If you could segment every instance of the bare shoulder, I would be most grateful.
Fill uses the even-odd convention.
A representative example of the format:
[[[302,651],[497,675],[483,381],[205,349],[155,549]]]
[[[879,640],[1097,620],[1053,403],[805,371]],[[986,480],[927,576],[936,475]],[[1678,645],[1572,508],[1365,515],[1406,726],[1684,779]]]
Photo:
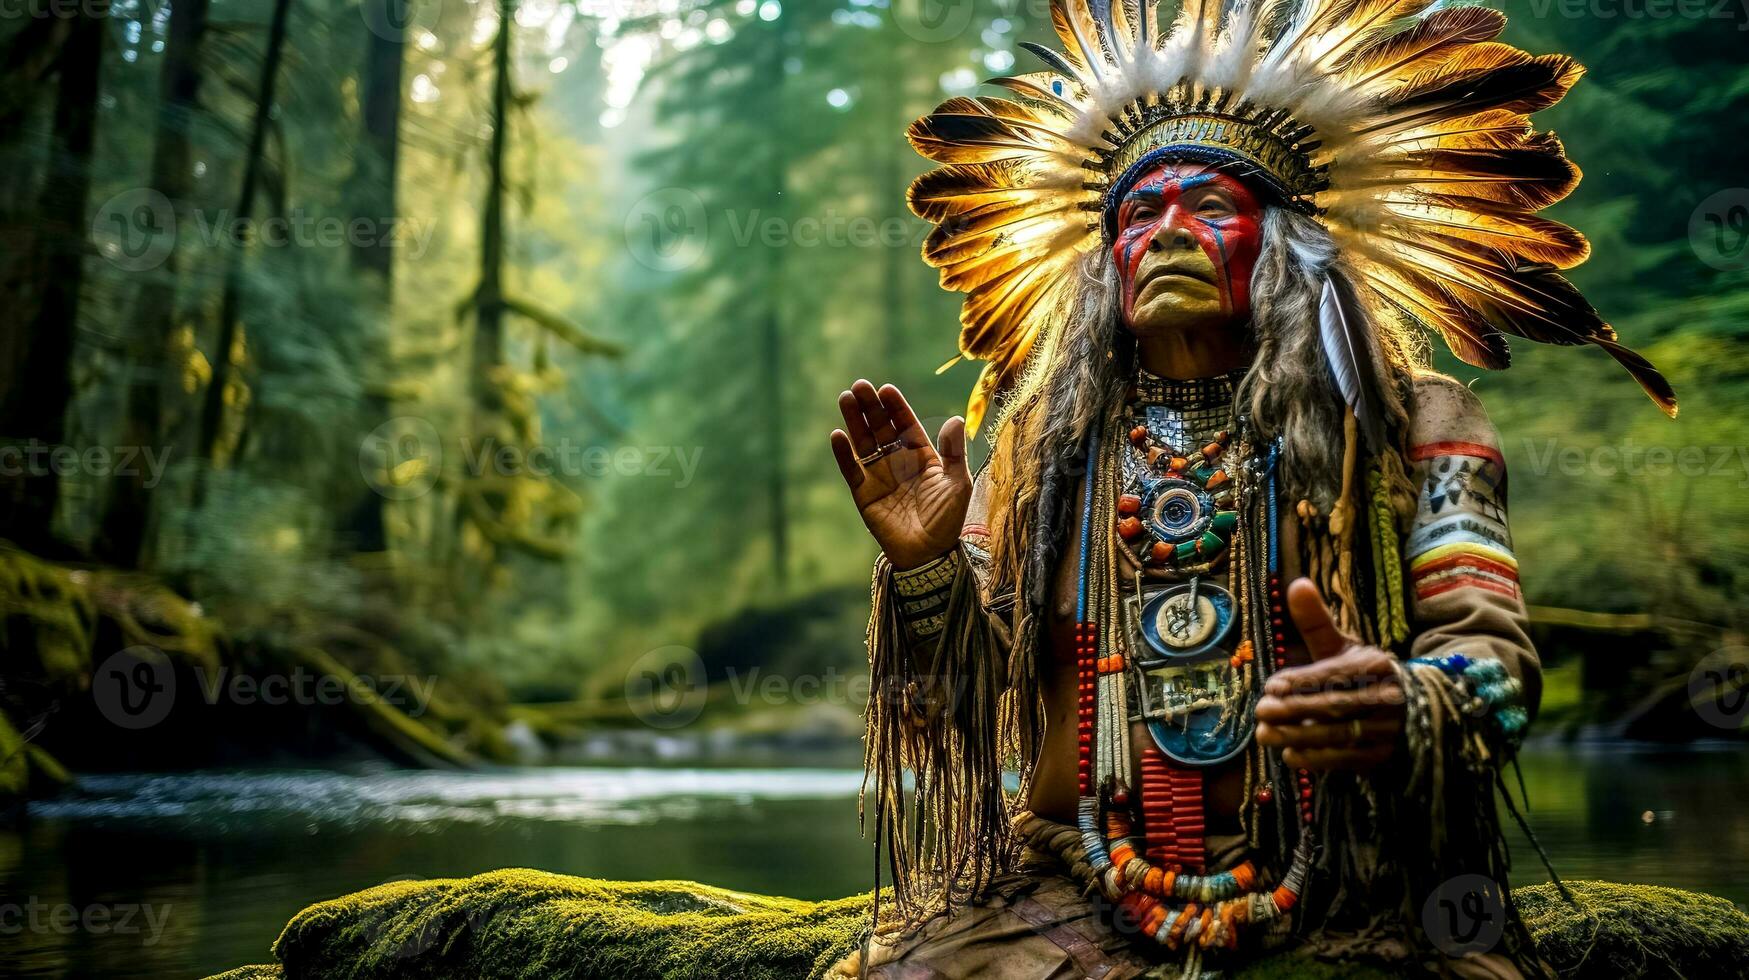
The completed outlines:
[[[1499,448],[1500,439],[1479,398],[1467,387],[1456,379],[1442,374],[1426,371],[1415,378],[1409,407],[1411,447],[1442,443],[1460,443]]]

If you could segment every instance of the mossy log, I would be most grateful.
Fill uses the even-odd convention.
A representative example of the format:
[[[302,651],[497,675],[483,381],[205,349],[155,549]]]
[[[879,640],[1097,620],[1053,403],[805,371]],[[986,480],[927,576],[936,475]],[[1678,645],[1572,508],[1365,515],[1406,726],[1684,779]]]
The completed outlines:
[[[310,907],[291,920],[273,948],[278,963],[239,968],[212,980],[320,977],[336,980],[467,977],[482,980],[544,980],[555,977],[661,980],[734,977],[755,980],[820,977],[853,948],[867,919],[869,895],[817,903],[739,893],[689,882],[614,883],[514,868],[462,879],[391,883]],[[1616,978],[1641,976],[1742,977],[1749,968],[1749,917],[1724,899],[1666,888],[1575,881],[1575,907],[1546,885],[1517,889],[1514,894],[1545,957],[1567,978]],[[1259,962],[1235,975],[1242,978],[1386,976],[1351,964],[1327,964],[1288,955]]]
[[[422,672],[386,640],[345,624],[325,624],[314,642],[277,624],[274,629],[246,629],[227,624],[150,575],[95,566],[68,566],[36,556],[0,540],[0,659],[7,677],[25,680],[0,709],[0,813],[31,796],[48,795],[70,782],[64,763],[77,769],[94,758],[110,759],[109,742],[129,733],[101,725],[79,727],[63,703],[81,702],[88,708],[94,671],[111,655],[125,648],[148,648],[164,659],[192,692],[254,671],[268,675],[308,674],[331,680],[348,693],[335,707],[350,714],[363,745],[392,762],[414,766],[467,768],[477,764],[479,750],[508,761],[499,720],[465,699],[435,690],[417,717],[382,698],[362,675],[412,677]],[[183,745],[162,734],[173,726],[155,732],[166,755],[160,764],[175,767],[188,762],[177,752]],[[198,710],[200,698],[188,697],[178,703],[183,711]],[[46,731],[29,723],[39,717],[47,719]],[[221,731],[203,734],[215,740],[225,737]]]

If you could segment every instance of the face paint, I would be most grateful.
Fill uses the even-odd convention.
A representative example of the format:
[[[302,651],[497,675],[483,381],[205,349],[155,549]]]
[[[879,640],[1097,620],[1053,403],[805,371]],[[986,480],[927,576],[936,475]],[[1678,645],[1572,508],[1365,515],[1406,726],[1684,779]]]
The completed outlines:
[[[1119,202],[1113,256],[1120,273],[1124,317],[1129,326],[1176,317],[1240,319],[1250,314],[1251,280],[1261,246],[1263,207],[1255,193],[1240,179],[1201,164],[1165,162],[1144,174]]]

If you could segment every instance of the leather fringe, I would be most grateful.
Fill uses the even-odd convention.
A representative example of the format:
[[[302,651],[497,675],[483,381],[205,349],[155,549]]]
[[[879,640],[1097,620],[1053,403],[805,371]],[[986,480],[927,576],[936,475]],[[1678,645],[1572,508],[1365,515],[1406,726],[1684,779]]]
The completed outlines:
[[[1008,761],[1035,757],[1034,728],[1022,721],[1039,700],[1033,671],[1007,664],[992,613],[985,608],[972,565],[975,557],[962,545],[963,566],[950,591],[945,630],[934,639],[918,643],[907,634],[891,591],[892,571],[884,557],[877,561],[871,586],[872,610],[867,635],[872,680],[866,716],[865,777],[860,807],[865,833],[872,815],[877,843],[884,841],[893,872],[897,924],[907,929],[946,908],[974,899],[1014,858],[1017,847],[1009,825],[1015,803],[1003,790],[1003,770]]]

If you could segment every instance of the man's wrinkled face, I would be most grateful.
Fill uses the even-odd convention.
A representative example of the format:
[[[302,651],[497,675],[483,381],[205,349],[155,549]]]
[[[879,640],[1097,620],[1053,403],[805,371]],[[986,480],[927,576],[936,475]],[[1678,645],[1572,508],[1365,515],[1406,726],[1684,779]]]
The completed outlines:
[[[1166,330],[1228,325],[1249,317],[1252,276],[1260,250],[1264,208],[1257,196],[1242,180],[1199,163],[1165,162],[1144,174],[1118,203],[1113,255],[1119,269],[1125,322],[1138,335]]]

